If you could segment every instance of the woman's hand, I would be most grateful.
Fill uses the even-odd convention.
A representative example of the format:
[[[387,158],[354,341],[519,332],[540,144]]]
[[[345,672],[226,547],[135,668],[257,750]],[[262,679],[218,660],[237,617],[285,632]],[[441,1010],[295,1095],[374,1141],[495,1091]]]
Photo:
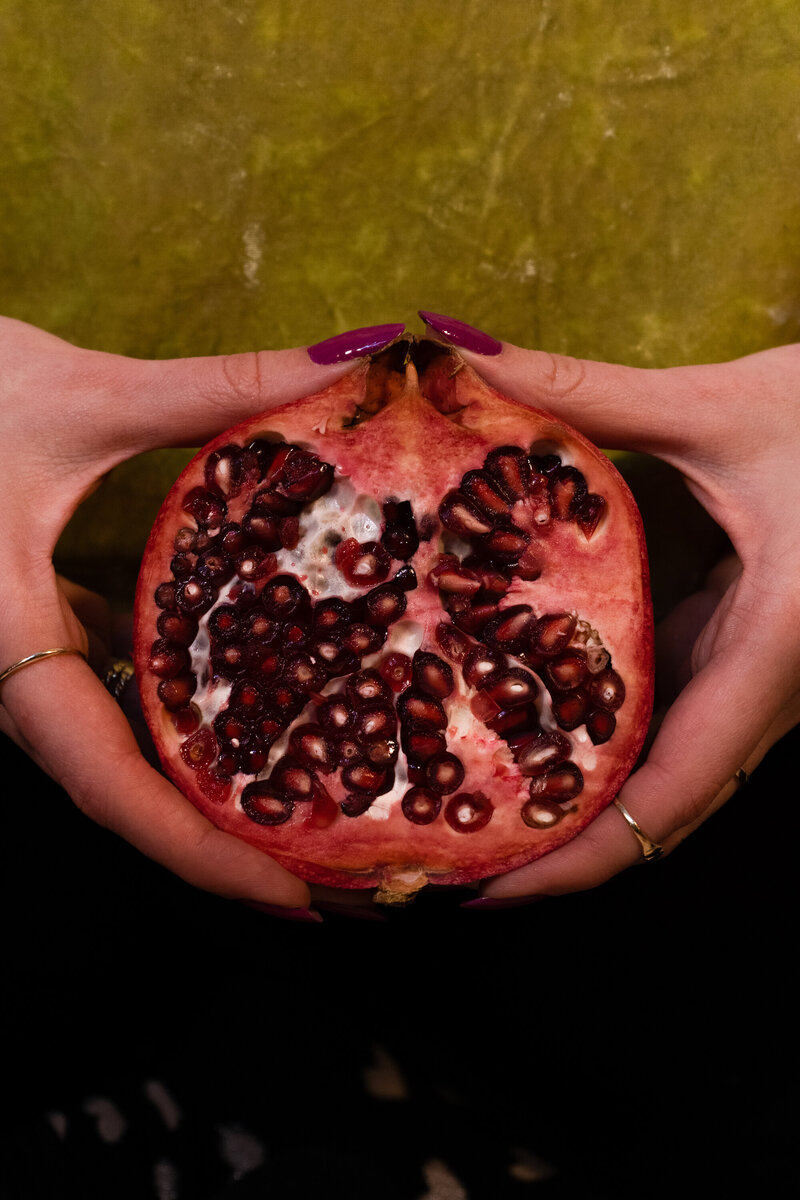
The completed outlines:
[[[324,388],[352,368],[354,360],[385,345],[402,331],[402,324],[359,330],[307,349],[164,361],[144,361],[80,349],[21,322],[0,317],[0,444],[4,450],[3,497],[0,507],[0,671],[34,653],[57,647],[77,648],[89,659],[70,654],[39,661],[7,677],[0,691],[0,729],[14,739],[89,815],[192,884],[229,897],[292,908],[304,908],[310,899],[307,886],[261,852],[212,826],[140,753],[131,725],[92,669],[104,670],[110,635],[101,603],[90,593],[57,577],[52,562],[54,547],[72,513],[109,470],[126,459],[157,447],[198,445],[247,416]]]
[[[622,788],[619,799],[650,839],[671,850],[732,795],[737,769],[752,772],[772,745],[800,721],[800,345],[783,346],[720,365],[645,370],[562,357],[500,343],[456,321],[423,312],[436,337],[446,337],[489,383],[519,402],[552,411],[602,446],[652,454],[677,468],[700,503],[728,535],[737,554],[711,574],[704,592],[687,600],[665,623],[659,658],[676,690],[643,763]],[[485,885],[484,894],[495,899],[570,892],[598,885],[642,858],[640,845],[613,805],[568,846]]]

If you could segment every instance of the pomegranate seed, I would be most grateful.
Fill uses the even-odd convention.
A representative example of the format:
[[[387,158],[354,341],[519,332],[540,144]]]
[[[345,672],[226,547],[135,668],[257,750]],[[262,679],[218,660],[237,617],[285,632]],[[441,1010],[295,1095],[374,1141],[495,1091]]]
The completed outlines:
[[[327,673],[320,667],[308,653],[295,653],[287,656],[284,662],[284,667],[282,679],[286,686],[294,691],[307,693],[316,690],[324,685],[327,679]]]
[[[505,671],[497,671],[485,678],[480,686],[480,694],[488,697],[504,710],[525,704],[535,699],[539,691],[538,685],[533,675],[521,668],[511,668]]]
[[[340,809],[345,816],[352,817],[356,817],[362,815],[372,804],[376,798],[375,794],[363,792],[365,793],[349,794],[340,805]]]
[[[302,504],[266,487],[254,495],[251,511],[265,515],[270,514],[278,518],[296,516],[301,510]]]
[[[360,658],[381,648],[386,640],[387,634],[386,629],[368,625],[360,622],[354,622],[342,632],[342,643],[345,648]]]
[[[583,776],[577,765],[571,762],[566,762],[552,768],[543,774],[533,777],[530,784],[530,795],[533,800],[543,797],[560,803],[564,803],[576,797],[582,790],[584,786]]]
[[[251,511],[244,518],[242,522],[242,531],[248,542],[252,544],[258,544],[267,551],[276,551],[282,547],[282,542],[277,521],[274,516],[255,513]]]
[[[176,551],[181,554],[188,554],[196,552],[197,542],[197,531],[187,527],[182,527],[176,534],[173,542],[173,546]]]
[[[516,563],[526,550],[530,541],[530,535],[514,525],[507,525],[495,529],[482,538],[480,543],[482,551],[490,558],[506,564]]]
[[[557,455],[553,454],[549,454],[538,456],[530,453],[529,458],[529,462],[533,471],[548,476],[557,468],[561,466],[561,458]]]
[[[526,510],[530,518],[537,527],[544,527],[550,523],[552,514],[548,477],[543,473],[533,472],[530,480],[528,497],[526,503]]]
[[[494,526],[494,521],[483,512],[467,495],[459,491],[452,491],[446,495],[439,508],[438,513],[442,525],[451,532],[461,537],[469,538],[489,534]]]
[[[368,741],[385,738],[394,734],[397,724],[395,709],[389,704],[376,703],[368,706],[362,706],[356,713],[355,736],[364,741]]]
[[[219,551],[209,550],[198,558],[196,567],[197,575],[200,580],[220,586],[229,580],[234,575],[234,564],[228,555]]]
[[[395,652],[386,656],[379,667],[380,675],[394,692],[399,693],[410,684],[412,675],[412,662],[408,656],[399,652]]]
[[[269,749],[268,745],[252,742],[238,750],[236,757],[237,770],[245,774],[256,775],[266,766],[269,756]]]
[[[234,559],[245,550],[250,540],[244,532],[240,524],[231,522],[225,524],[221,527],[219,539],[220,548]]]
[[[278,676],[283,666],[283,658],[279,651],[268,641],[257,640],[246,643],[245,652],[245,659],[246,669],[262,681],[270,680]]]
[[[572,747],[567,738],[555,731],[539,732],[524,743],[515,754],[521,774],[525,776],[538,776],[554,766],[566,761],[570,755]]]
[[[459,594],[469,597],[474,595],[481,589],[481,580],[477,573],[462,566],[457,557],[450,555],[442,555],[438,563],[431,570],[428,575],[428,581],[442,592],[449,594]]]
[[[568,691],[580,686],[584,681],[588,673],[588,668],[586,656],[581,650],[572,650],[554,659],[547,661],[545,668],[546,677],[557,691]]]
[[[268,552],[263,546],[250,544],[235,558],[235,566],[236,572],[241,579],[247,581],[255,581],[267,578],[272,575],[277,565],[277,561],[274,555]]]
[[[363,615],[367,624],[382,627],[386,627],[394,622],[402,616],[406,609],[407,602],[404,591],[392,583],[381,585],[367,593],[362,600]]]
[[[210,663],[213,676],[232,680],[250,667],[249,647],[245,647],[243,643],[237,641],[233,641],[228,643],[216,644],[211,648]]]
[[[588,693],[590,701],[596,706],[610,713],[616,712],[623,703],[625,698],[625,685],[618,673],[610,667],[591,677],[588,686]]]
[[[161,638],[153,643],[148,661],[148,667],[151,672],[162,679],[171,679],[187,669],[190,664],[190,656],[184,645]]]
[[[192,616],[200,616],[211,608],[217,597],[217,589],[210,585],[192,577],[181,582],[177,587],[175,595],[177,608],[185,614]]]
[[[358,792],[366,792],[377,794],[380,788],[385,784],[387,777],[387,770],[374,766],[367,762],[363,761],[346,765],[342,768],[341,777],[343,785],[348,789],[352,789]]]
[[[232,781],[228,774],[212,766],[199,769],[197,773],[197,782],[200,789],[206,797],[214,803],[221,805],[230,797]]]
[[[190,768],[197,770],[210,764],[217,755],[217,742],[211,730],[206,727],[200,729],[180,745],[180,753],[183,760]]]
[[[447,607],[454,623],[465,632],[476,636],[480,636],[487,623],[496,615],[497,609],[496,605],[489,603],[483,604],[471,603],[464,597],[448,597]],[[451,601],[461,601],[461,604],[454,605]]]
[[[558,520],[569,520],[577,514],[587,493],[586,480],[580,471],[573,467],[567,466],[560,466],[550,473],[549,480],[551,496],[551,507],[552,515]]]
[[[171,717],[173,726],[179,734],[185,736],[197,730],[201,723],[201,714],[195,705],[188,705],[174,712]]]
[[[290,734],[289,745],[290,754],[304,766],[311,770],[319,770],[327,774],[336,768],[337,758],[331,741],[319,724],[308,723],[294,728]]]
[[[276,490],[286,497],[306,503],[317,499],[331,488],[334,480],[334,469],[332,465],[321,460],[314,454],[295,448],[291,448],[283,463],[280,479],[274,484]]]
[[[402,746],[408,760],[416,764],[425,763],[435,756],[446,752],[446,740],[444,734],[424,726],[411,725],[403,727],[402,740]]]
[[[254,451],[245,449],[235,444],[229,444],[211,453],[206,460],[204,472],[206,487],[211,491],[228,498],[238,495],[246,483],[255,483],[259,477],[259,465],[257,456]]]
[[[355,653],[339,641],[340,634],[333,637],[314,640],[310,647],[310,652],[317,662],[323,667],[330,678],[350,673],[358,667],[358,659]]]
[[[314,793],[305,824],[316,829],[327,829],[339,815],[339,807],[319,780],[315,780],[314,787]]]
[[[522,500],[527,494],[530,476],[530,465],[527,455],[517,446],[503,446],[490,451],[485,460],[485,468],[510,498],[515,501]]]
[[[586,721],[586,729],[594,745],[604,744],[611,738],[616,728],[616,719],[614,715],[599,709],[594,709],[587,714]]]
[[[399,745],[393,737],[389,737],[369,742],[365,745],[365,759],[373,766],[379,768],[393,767],[397,761],[399,754]]]
[[[452,829],[461,833],[469,833],[476,832],[484,828],[491,819],[494,808],[489,798],[481,792],[473,793],[460,793],[450,799],[445,808],[445,819]]]
[[[506,496],[500,492],[496,483],[488,472],[481,470],[473,470],[463,476],[461,482],[461,490],[471,499],[490,517],[505,517],[510,511],[510,503]]]
[[[445,711],[440,701],[425,694],[416,692],[412,690],[407,690],[400,695],[397,704],[401,719],[404,723],[424,725],[434,729],[445,729],[448,723]]]
[[[410,501],[389,501],[382,506],[385,526],[381,536],[381,543],[391,557],[398,560],[407,560],[413,557],[419,546],[419,538]]]
[[[487,643],[506,653],[515,654],[529,643],[531,626],[534,622],[531,605],[519,604],[501,610],[485,625],[482,636]]]
[[[401,803],[401,808],[405,817],[414,824],[427,825],[433,822],[440,813],[442,802],[441,797],[422,787],[413,787],[406,792]]]
[[[196,691],[197,681],[194,674],[188,672],[169,679],[162,680],[158,685],[157,692],[159,698],[167,710],[171,712],[184,708],[189,702]]]
[[[462,762],[454,755],[448,752],[435,755],[429,759],[425,766],[425,777],[428,789],[438,794],[448,794],[456,790],[464,781],[465,771]]]
[[[187,555],[180,554],[172,558],[170,562],[170,569],[171,573],[176,580],[188,578],[192,574],[194,567],[193,558]]]
[[[214,720],[214,730],[220,741],[237,748],[251,736],[252,726],[251,722],[244,716],[227,709],[217,714]]]
[[[443,651],[453,662],[462,663],[472,644],[467,635],[449,622],[438,623],[436,630],[436,640]]]
[[[320,724],[324,730],[336,735],[342,735],[352,728],[354,721],[354,714],[345,701],[337,697],[333,697],[318,705],[316,711]]]
[[[404,591],[410,591],[418,588],[418,582],[416,573],[413,567],[408,563],[399,568],[393,578],[393,582]]]
[[[417,651],[414,656],[412,663],[412,679],[414,687],[425,694],[440,700],[445,698],[452,693],[454,686],[454,679],[452,667],[441,658],[433,653]]]
[[[335,630],[344,631],[352,621],[352,606],[340,597],[331,597],[320,601],[315,607],[313,614],[313,627],[316,632],[327,634]]]
[[[586,715],[586,696],[580,689],[572,692],[552,698],[553,716],[561,728],[570,731],[584,723]]]
[[[242,808],[248,817],[255,822],[262,825],[275,825],[284,823],[291,817],[294,810],[294,802],[279,792],[270,781],[255,781],[246,786],[241,795]]]
[[[338,760],[340,765],[344,767],[363,761],[365,757],[363,749],[360,743],[351,737],[345,736],[340,739],[337,746]]]
[[[270,776],[270,783],[283,794],[288,794],[296,803],[312,799],[314,778],[312,770],[297,761],[289,756],[285,756],[276,761]]]
[[[595,493],[588,493],[578,505],[575,518],[578,525],[588,540],[592,537],[605,511],[606,503],[602,496]]]
[[[351,585],[355,587],[369,586],[381,582],[387,578],[391,564],[391,558],[385,549],[375,541],[360,543],[354,538],[348,538],[337,546],[335,557],[336,565]]]
[[[362,669],[349,677],[345,686],[345,692],[351,704],[355,707],[372,704],[377,701],[388,702],[391,698],[391,688],[379,671],[372,669]]]
[[[521,809],[521,818],[528,827],[539,829],[549,829],[562,820],[564,813],[558,804],[543,797],[537,797],[526,800]]]
[[[236,608],[229,604],[220,604],[209,614],[207,626],[211,638],[232,638],[238,633],[240,625],[240,616]]]
[[[546,614],[539,618],[532,627],[531,634],[531,645],[534,651],[542,655],[555,657],[563,652],[572,640],[577,624],[577,614],[573,613]]]
[[[462,670],[465,682],[472,687],[479,686],[489,675],[506,666],[506,657],[500,650],[483,645],[477,645],[467,653],[463,661]]]
[[[292,575],[276,575],[266,584],[261,593],[262,603],[267,614],[281,620],[292,619],[296,620],[310,612],[310,598],[304,586]]]
[[[227,505],[221,497],[201,487],[194,487],[184,497],[182,507],[190,516],[194,518],[200,528],[218,528],[223,524],[227,511]]]
[[[538,727],[538,715],[535,704],[525,704],[502,710],[496,716],[484,718],[487,727],[499,736],[508,739],[526,731],[535,731]]]

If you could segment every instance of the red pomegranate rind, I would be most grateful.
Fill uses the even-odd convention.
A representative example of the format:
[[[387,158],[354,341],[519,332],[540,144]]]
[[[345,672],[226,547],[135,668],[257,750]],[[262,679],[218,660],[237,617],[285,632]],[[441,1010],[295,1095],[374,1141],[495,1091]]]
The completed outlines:
[[[446,349],[429,344],[406,365],[391,351],[325,391],[258,417],[222,434],[194,458],[168,495],[148,541],[137,590],[135,660],[143,708],[166,772],[213,823],[259,847],[306,880],[344,887],[380,888],[384,897],[411,893],[426,883],[460,884],[516,868],[568,842],[612,800],[635,763],[646,732],[652,701],[652,627],[645,547],[639,514],[627,487],[609,460],[578,433],[553,417],[500,396]],[[228,577],[217,561],[219,523],[242,558],[240,529],[261,530],[248,516],[259,491],[258,513],[291,502],[293,528],[277,545],[270,525],[267,573]],[[291,756],[291,731],[309,725],[331,739],[317,773],[314,803],[282,790],[272,765]],[[550,730],[566,739],[581,791],[532,781],[516,764],[528,743]],[[399,677],[373,713],[366,713],[350,675],[367,670],[389,679],[398,655],[417,665]],[[450,788],[488,798],[486,820],[458,828],[444,815]],[[389,571],[348,580],[348,540],[376,546],[391,559]],[[414,821],[402,801],[412,788],[428,790],[441,787],[445,802],[429,822]],[[202,770],[219,782],[201,787],[193,745],[210,745],[197,726],[219,738],[219,757]],[[443,561],[482,586],[453,592],[438,586]],[[240,471],[213,469],[217,451],[249,446]],[[331,696],[353,708],[353,719],[340,731],[328,721]],[[242,801],[243,790],[256,782],[292,803]],[[488,672],[472,687],[461,668],[484,656]],[[217,574],[201,587],[185,585],[208,562]],[[175,630],[184,643],[171,657],[161,630]],[[177,668],[188,652],[192,668],[167,681],[158,673]],[[231,494],[216,496],[211,489],[232,476],[238,481]],[[532,807],[547,800],[547,820],[531,820]],[[592,666],[590,680],[575,673],[583,658]],[[199,632],[186,652],[186,640],[196,620]],[[532,676],[536,686],[511,686]],[[231,695],[237,706],[222,720]]]

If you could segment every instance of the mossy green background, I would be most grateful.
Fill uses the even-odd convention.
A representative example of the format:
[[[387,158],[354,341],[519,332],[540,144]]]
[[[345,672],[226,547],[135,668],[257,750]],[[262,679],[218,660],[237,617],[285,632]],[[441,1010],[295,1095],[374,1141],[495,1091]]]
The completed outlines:
[[[646,366],[724,359],[800,337],[800,10],[795,0],[528,0],[383,0],[383,4],[317,0],[0,0],[0,310],[88,346],[140,356],[199,354],[306,343],[361,324],[404,319],[416,330],[418,306],[450,313],[522,344]],[[65,543],[66,561],[122,543],[132,554],[176,463],[169,454],[131,465],[77,521]]]

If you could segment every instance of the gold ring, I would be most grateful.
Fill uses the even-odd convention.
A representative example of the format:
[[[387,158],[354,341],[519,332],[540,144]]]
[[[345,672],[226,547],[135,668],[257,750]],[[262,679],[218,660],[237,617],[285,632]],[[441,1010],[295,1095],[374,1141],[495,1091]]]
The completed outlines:
[[[134,675],[133,663],[127,659],[120,659],[112,662],[102,681],[104,685],[116,701],[120,701],[123,694],[129,682]]]
[[[0,686],[8,678],[21,669],[39,661],[52,657],[62,655],[78,655],[86,661],[86,656],[82,650],[72,647],[59,647],[29,655],[6,668],[0,675]]]
[[[663,846],[655,842],[645,834],[643,830],[624,806],[619,799],[615,799],[614,804],[625,820],[636,838],[642,850],[644,859],[649,862],[654,861],[663,854]]]
[[[734,778],[737,784],[743,786],[748,783],[750,776],[742,767],[735,772]]]

